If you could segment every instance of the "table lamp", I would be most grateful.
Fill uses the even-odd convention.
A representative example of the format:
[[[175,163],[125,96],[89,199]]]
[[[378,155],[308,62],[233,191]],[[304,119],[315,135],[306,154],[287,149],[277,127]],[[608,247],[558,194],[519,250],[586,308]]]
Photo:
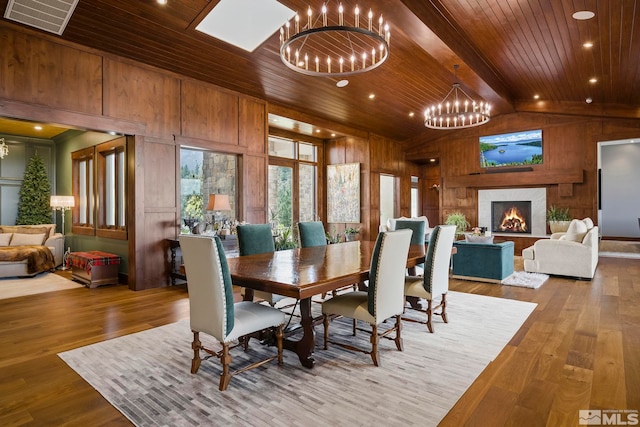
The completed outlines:
[[[215,225],[218,221],[218,217],[221,211],[230,211],[231,209],[228,195],[220,194],[210,194],[208,203],[205,210],[209,211],[213,211],[213,217],[214,231],[215,229]]]

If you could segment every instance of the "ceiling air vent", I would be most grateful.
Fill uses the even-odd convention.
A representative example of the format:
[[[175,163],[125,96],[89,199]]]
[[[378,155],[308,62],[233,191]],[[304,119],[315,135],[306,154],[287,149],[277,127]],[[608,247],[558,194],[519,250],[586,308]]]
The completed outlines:
[[[52,33],[60,35],[62,34],[79,0],[10,0],[4,15],[5,18]]]

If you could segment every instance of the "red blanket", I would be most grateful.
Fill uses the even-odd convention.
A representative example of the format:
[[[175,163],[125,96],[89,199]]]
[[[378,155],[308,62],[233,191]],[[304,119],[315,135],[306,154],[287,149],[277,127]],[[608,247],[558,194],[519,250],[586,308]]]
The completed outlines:
[[[44,246],[8,246],[6,247],[0,247],[0,261],[9,261],[14,262],[27,260],[27,273],[32,274],[55,269],[55,261],[53,255],[48,247]]]
[[[100,251],[88,251],[86,252],[74,252],[70,253],[66,260],[67,267],[72,267],[83,268],[89,273],[92,266],[98,266],[116,264],[120,264],[120,256]]]

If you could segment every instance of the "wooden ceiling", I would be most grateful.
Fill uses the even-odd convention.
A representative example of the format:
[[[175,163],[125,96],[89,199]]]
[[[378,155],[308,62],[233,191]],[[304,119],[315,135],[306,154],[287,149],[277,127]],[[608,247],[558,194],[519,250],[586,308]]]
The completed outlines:
[[[361,8],[381,13],[391,25],[391,46],[389,60],[375,70],[348,78],[350,82],[345,88],[335,87],[338,79],[303,75],[287,69],[280,61],[278,33],[250,53],[195,31],[195,26],[219,0],[169,0],[163,7],[154,0],[80,0],[61,38],[66,40],[145,63],[267,100],[273,107],[272,113],[286,115],[291,109],[299,113],[295,120],[312,120],[332,133],[342,126],[371,132],[400,141],[422,135],[422,140],[440,136],[442,131],[427,130],[423,124],[423,112],[426,107],[441,101],[457,80],[470,96],[481,97],[491,103],[493,116],[520,111],[640,118],[640,0],[361,0],[357,0]],[[308,6],[319,12],[324,0],[279,0],[285,5],[303,14]],[[581,10],[592,10],[596,17],[585,21],[574,20],[571,14]],[[346,9],[353,9],[356,0],[340,0]],[[328,9],[337,9],[337,1],[328,1]],[[594,44],[590,50],[582,46],[587,40]],[[453,67],[456,63],[460,66],[456,78]],[[3,11],[9,0],[0,0]]]

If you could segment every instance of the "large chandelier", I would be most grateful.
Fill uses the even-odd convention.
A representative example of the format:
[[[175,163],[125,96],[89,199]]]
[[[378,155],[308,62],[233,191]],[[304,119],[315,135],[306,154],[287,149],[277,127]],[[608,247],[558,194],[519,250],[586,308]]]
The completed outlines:
[[[376,19],[372,10],[361,9],[357,6],[352,10],[346,11],[341,2],[331,16],[325,3],[320,11],[315,17],[311,6],[307,9],[305,23],[298,13],[280,29],[280,56],[284,64],[289,68],[300,73],[313,76],[347,76],[366,72],[375,69],[385,61],[389,54],[390,30],[382,15]]]
[[[5,143],[5,139],[4,138],[0,138],[0,159],[4,159],[8,154],[8,147]]]
[[[440,104],[431,106],[425,110],[425,126],[432,129],[458,129],[478,126],[487,123],[490,119],[490,106],[488,102],[474,100],[461,88],[459,83],[456,81],[451,89]],[[454,65],[455,75],[457,81],[457,71],[460,65]]]

